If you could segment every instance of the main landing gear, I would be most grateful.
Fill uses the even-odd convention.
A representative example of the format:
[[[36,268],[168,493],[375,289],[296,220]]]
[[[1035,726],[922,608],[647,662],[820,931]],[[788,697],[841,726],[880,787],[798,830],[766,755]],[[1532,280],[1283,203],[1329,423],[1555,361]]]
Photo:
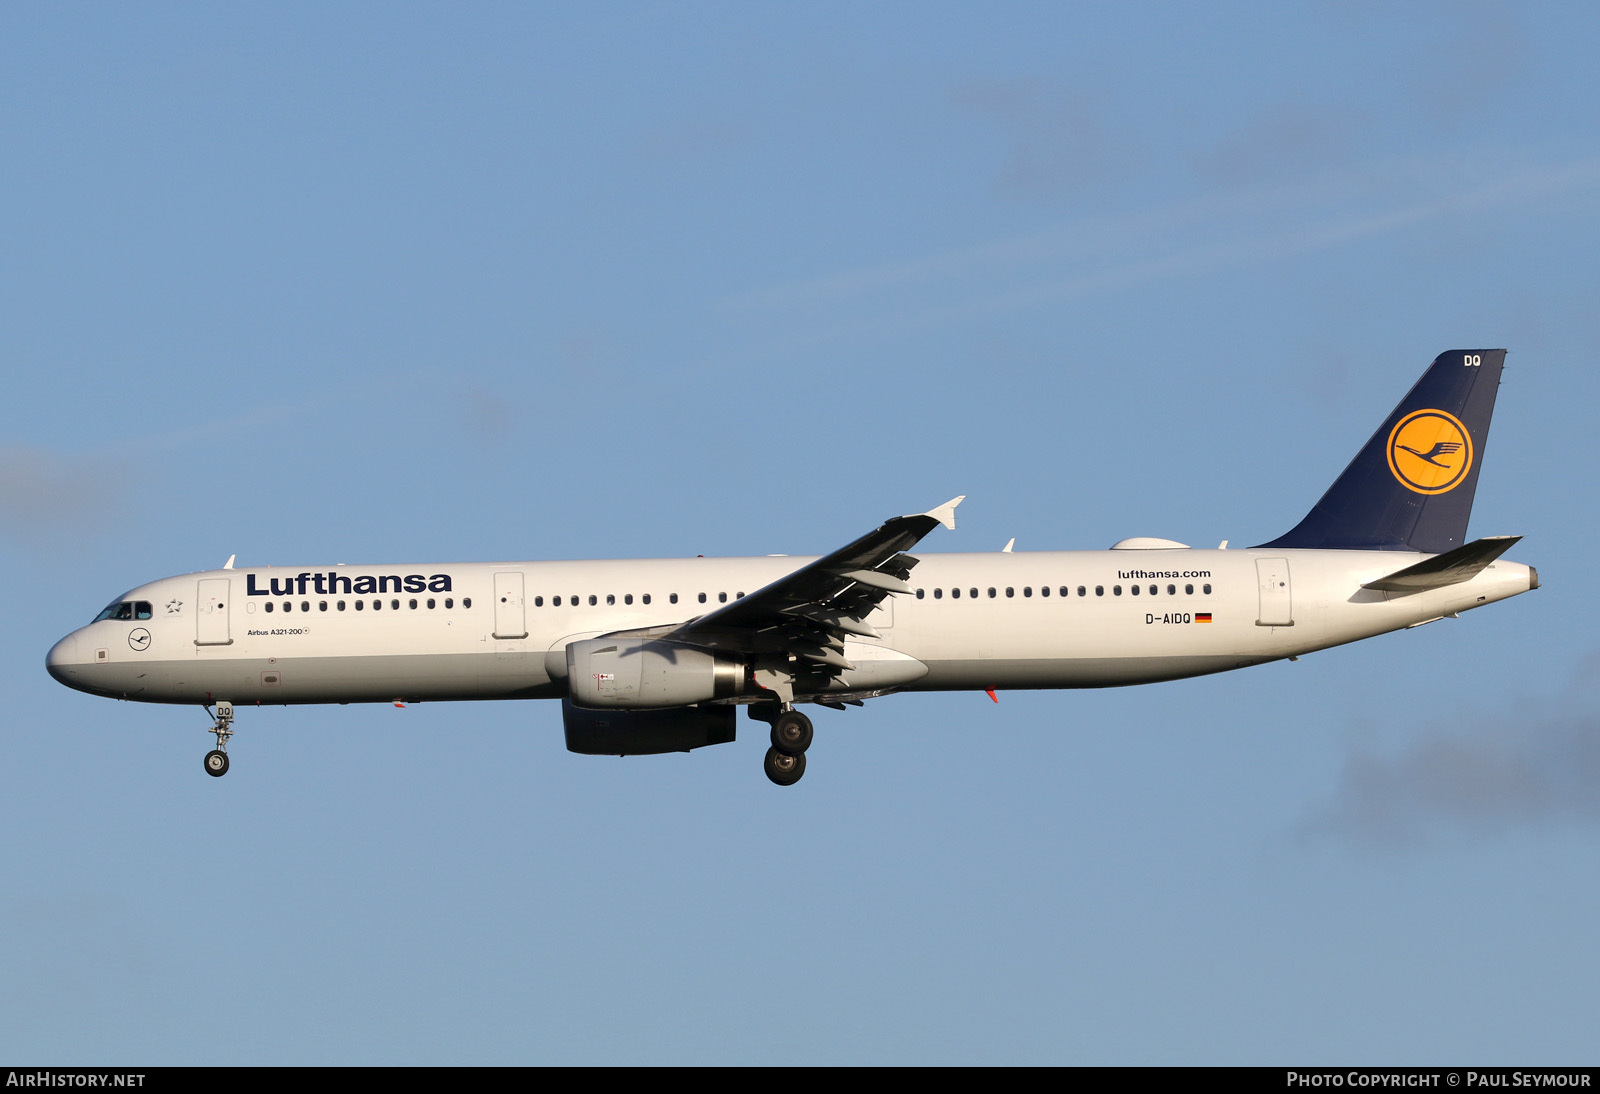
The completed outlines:
[[[204,764],[207,774],[217,778],[226,774],[229,768],[229,760],[226,751],[227,741],[233,734],[231,727],[234,716],[233,704],[227,701],[219,701],[216,705],[213,727],[209,731],[217,737],[217,748],[206,754]]]
[[[763,721],[771,721],[771,745],[764,760],[764,769],[770,781],[780,786],[789,786],[799,781],[806,769],[806,751],[813,741],[813,727],[809,717],[785,705]],[[762,717],[753,711],[753,716]]]

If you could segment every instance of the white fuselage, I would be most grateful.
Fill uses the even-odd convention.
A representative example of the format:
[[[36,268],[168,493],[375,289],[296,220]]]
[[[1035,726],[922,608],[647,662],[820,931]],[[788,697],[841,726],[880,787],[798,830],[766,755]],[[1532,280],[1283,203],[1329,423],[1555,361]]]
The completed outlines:
[[[679,624],[757,590],[813,560],[799,557],[766,557],[229,569],[164,579],[130,590],[122,601],[148,604],[148,618],[102,619],[72,632],[49,652],[51,674],[70,687],[102,695],[150,702],[264,704],[562,697],[566,692],[564,650],[573,641],[618,631]],[[837,685],[845,692],[1101,687],[1175,679],[1257,664],[1404,628],[1522,593],[1537,584],[1531,568],[1501,559],[1465,582],[1405,596],[1360,587],[1425,556],[1386,551],[1304,550],[1201,550],[1175,549],[922,555],[908,583],[919,593],[890,596],[867,620],[882,638],[852,638],[844,651],[859,671]],[[874,689],[872,665],[896,665]]]

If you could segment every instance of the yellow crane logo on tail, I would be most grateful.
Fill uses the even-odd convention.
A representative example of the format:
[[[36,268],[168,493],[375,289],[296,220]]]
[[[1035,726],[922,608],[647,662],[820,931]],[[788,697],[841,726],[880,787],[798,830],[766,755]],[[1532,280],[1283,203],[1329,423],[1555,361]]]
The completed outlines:
[[[1393,429],[1388,440],[1387,451],[1388,465],[1395,478],[1412,491],[1423,494],[1442,494],[1454,489],[1465,477],[1473,464],[1473,449],[1469,433],[1459,420],[1449,413],[1435,409],[1424,409],[1407,414]]]

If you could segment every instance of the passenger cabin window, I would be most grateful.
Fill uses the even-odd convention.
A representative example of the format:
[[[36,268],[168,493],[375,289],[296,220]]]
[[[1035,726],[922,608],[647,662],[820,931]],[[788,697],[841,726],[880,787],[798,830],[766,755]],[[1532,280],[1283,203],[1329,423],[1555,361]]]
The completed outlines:
[[[651,602],[651,595],[647,593],[642,595],[641,600],[644,605],[649,605]]]
[[[961,590],[958,588],[953,588],[951,592],[952,598],[960,598],[961,594]]]

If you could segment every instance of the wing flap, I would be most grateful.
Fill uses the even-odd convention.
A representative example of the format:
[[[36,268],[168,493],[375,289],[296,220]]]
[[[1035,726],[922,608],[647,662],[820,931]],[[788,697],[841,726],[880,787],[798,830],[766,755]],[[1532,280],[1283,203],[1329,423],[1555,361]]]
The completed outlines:
[[[826,635],[881,636],[864,620],[885,596],[913,592],[905,580],[919,560],[906,552],[940,524],[953,528],[954,510],[965,497],[960,496],[926,513],[890,518],[874,531],[734,602],[676,627],[671,636],[686,642],[753,653],[786,651],[799,653],[799,646],[818,646]],[[830,659],[806,658],[814,663],[842,669]]]

